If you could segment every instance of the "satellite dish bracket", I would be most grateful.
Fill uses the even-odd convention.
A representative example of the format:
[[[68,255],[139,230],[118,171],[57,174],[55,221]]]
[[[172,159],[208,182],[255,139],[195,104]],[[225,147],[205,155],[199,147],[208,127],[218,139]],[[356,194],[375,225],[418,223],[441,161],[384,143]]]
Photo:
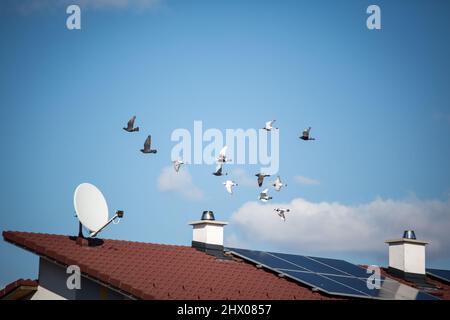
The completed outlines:
[[[90,233],[90,237],[96,237],[96,235],[100,232],[112,222],[117,218],[121,219],[122,217],[123,219],[124,212],[122,210],[118,210],[114,216],[103,226],[98,230]]]
[[[82,225],[80,221],[79,224],[79,230],[78,237],[80,238],[84,238],[83,232],[82,229]]]

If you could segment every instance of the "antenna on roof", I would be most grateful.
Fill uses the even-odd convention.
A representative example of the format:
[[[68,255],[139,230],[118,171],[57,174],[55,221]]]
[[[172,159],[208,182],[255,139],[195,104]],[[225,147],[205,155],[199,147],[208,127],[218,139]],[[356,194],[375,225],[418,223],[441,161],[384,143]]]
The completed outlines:
[[[83,226],[90,231],[89,237],[94,237],[113,221],[118,218],[121,219],[125,213],[121,210],[118,210],[112,218],[108,220],[108,207],[105,198],[99,189],[90,183],[82,183],[75,189],[74,196],[74,205],[77,216],[79,220],[79,232],[78,237],[83,238],[82,227]]]

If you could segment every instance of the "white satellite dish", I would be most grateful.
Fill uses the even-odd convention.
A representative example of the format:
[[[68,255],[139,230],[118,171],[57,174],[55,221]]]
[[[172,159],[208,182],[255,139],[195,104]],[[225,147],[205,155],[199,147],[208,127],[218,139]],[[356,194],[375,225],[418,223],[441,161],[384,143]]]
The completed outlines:
[[[123,211],[119,211],[108,221],[108,207],[105,198],[99,189],[95,186],[89,183],[81,183],[76,189],[74,193],[74,206],[76,213],[81,225],[82,225],[90,231],[90,236],[94,237],[109,224],[117,218],[122,218],[123,214]],[[81,227],[79,236],[82,236]]]

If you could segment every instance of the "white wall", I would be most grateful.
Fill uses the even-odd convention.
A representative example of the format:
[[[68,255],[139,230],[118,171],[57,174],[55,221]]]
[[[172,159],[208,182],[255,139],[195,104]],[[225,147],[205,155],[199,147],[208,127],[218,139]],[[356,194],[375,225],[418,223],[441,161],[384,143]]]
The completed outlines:
[[[420,245],[405,243],[404,246],[404,253],[405,257],[404,266],[404,271],[409,273],[424,274],[426,273],[425,266],[425,245]]]
[[[30,299],[31,300],[67,300],[67,299],[39,285],[37,290]]]
[[[193,224],[193,241],[195,241],[214,245],[218,245],[223,246],[223,234],[224,224],[218,223],[217,222],[213,223],[208,222],[206,223]]]
[[[426,262],[425,258],[425,244],[421,243],[415,243],[404,241],[400,242],[394,243],[389,243],[389,266],[396,269],[409,273],[420,274],[426,274],[425,266]]]
[[[389,246],[389,266],[396,269],[404,271],[404,249],[403,244],[393,244]]]

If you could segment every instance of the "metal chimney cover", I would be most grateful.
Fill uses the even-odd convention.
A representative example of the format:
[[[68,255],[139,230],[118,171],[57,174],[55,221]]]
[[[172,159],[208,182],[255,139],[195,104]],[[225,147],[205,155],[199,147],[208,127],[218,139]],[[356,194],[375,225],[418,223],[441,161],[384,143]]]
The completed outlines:
[[[211,211],[203,211],[202,217],[201,220],[208,220],[213,221],[215,220],[214,213]]]
[[[415,232],[412,230],[408,230],[404,231],[403,239],[404,238],[405,239],[409,239],[416,240]]]

